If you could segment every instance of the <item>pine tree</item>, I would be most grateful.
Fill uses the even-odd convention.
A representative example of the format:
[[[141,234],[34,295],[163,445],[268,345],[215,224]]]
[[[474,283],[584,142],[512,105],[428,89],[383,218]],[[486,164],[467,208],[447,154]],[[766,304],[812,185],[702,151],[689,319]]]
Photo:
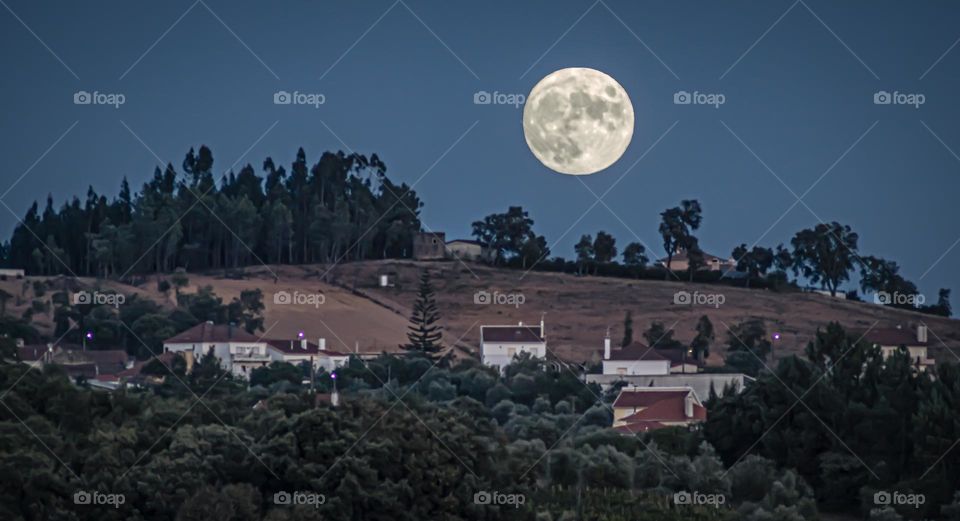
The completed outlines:
[[[621,342],[621,347],[626,347],[633,342],[633,326],[632,313],[628,310],[625,315],[624,322],[624,336]]]
[[[443,349],[442,342],[442,328],[438,323],[440,316],[436,303],[433,290],[427,270],[424,270],[421,274],[417,300],[410,318],[407,335],[409,343],[400,346],[403,350],[423,353],[432,357],[437,355]]]

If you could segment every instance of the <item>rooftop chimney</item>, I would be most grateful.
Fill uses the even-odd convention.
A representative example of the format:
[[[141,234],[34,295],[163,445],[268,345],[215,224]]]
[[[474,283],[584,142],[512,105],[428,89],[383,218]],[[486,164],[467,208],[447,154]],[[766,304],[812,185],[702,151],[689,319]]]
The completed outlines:
[[[540,330],[541,328],[541,338],[545,338],[545,313],[541,313]]]
[[[318,347],[320,351],[325,351],[326,349],[325,338],[319,338],[318,341]]]
[[[917,327],[917,342],[924,343],[928,342],[928,331],[927,326],[922,324]]]
[[[308,348],[308,342],[305,338],[300,341],[302,351],[303,350],[307,350]]]
[[[604,340],[604,359],[609,361],[611,354],[611,342],[610,333],[608,328],[605,335]]]
[[[684,400],[684,413],[686,418],[693,418],[693,409],[694,407],[692,394],[688,393]]]

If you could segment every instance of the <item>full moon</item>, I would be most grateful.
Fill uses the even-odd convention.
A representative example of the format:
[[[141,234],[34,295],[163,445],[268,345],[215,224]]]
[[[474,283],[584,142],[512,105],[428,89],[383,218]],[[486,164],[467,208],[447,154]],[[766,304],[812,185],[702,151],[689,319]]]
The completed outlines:
[[[525,139],[531,151],[545,166],[559,173],[573,175],[586,175],[598,172],[610,166],[621,157],[632,139],[634,124],[634,112],[630,99],[622,86],[608,74],[589,68],[565,68],[549,74],[534,86],[526,100],[523,115],[523,124]]]

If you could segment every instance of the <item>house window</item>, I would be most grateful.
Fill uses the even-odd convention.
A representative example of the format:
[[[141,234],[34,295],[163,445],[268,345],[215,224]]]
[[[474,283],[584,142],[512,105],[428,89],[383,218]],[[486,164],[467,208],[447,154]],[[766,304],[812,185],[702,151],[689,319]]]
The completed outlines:
[[[507,353],[509,358],[510,357],[511,358],[515,356],[517,351],[516,348],[510,347],[512,348],[508,348]]]
[[[617,374],[621,376],[623,376],[627,374],[627,368],[625,367],[621,367],[617,368]]]

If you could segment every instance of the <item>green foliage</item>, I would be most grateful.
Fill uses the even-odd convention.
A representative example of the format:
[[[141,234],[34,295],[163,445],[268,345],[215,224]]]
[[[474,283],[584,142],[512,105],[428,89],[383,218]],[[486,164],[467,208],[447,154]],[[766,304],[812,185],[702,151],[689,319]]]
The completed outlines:
[[[403,350],[425,354],[436,358],[443,349],[442,342],[442,328],[438,323],[440,317],[428,271],[424,270],[421,274],[417,299],[414,305],[410,320],[409,330],[407,334],[408,343],[400,346]]]
[[[260,177],[249,164],[218,179],[212,151],[204,145],[186,154],[179,172],[171,164],[155,170],[151,179],[135,192],[124,178],[118,196],[111,200],[89,189],[83,204],[77,197],[56,209],[50,197],[42,211],[36,201],[28,210],[10,238],[6,262],[38,275],[75,274],[82,276],[125,277],[135,273],[170,272],[182,265],[195,270],[230,269],[265,263],[305,263],[410,256],[413,234],[421,229],[418,214],[423,202],[407,184],[395,184],[386,177],[386,165],[376,156],[326,152],[311,166],[300,148],[287,169],[267,157]],[[170,278],[178,294],[186,285],[185,275]]]

